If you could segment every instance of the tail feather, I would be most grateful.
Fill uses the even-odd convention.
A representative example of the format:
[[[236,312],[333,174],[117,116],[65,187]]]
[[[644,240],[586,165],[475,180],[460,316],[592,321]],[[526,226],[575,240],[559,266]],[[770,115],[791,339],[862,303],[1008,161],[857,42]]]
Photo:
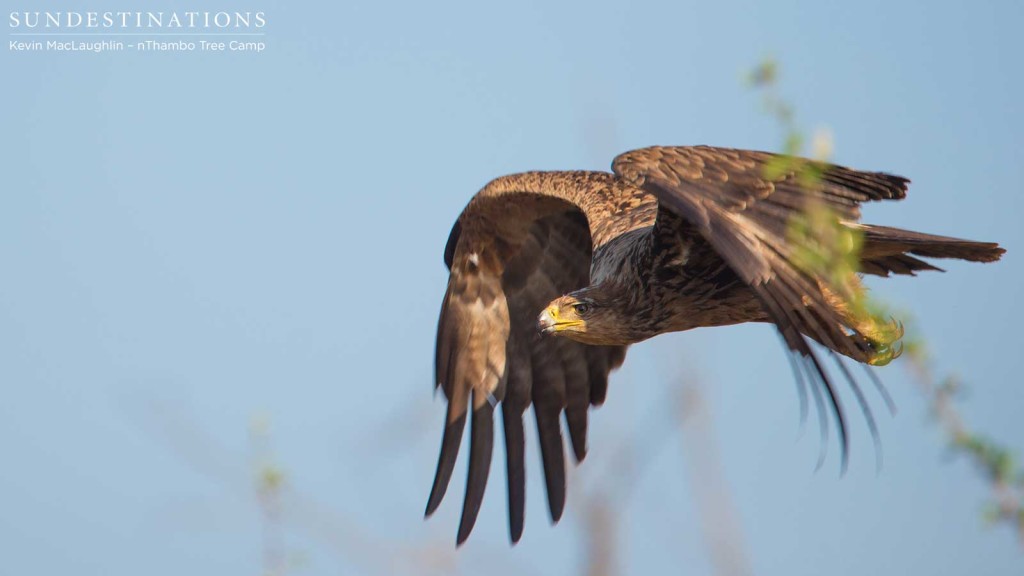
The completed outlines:
[[[864,225],[856,225],[864,233],[864,243],[861,255],[861,270],[865,273],[886,276],[890,274],[914,275],[917,271],[941,269],[916,257],[956,259],[977,262],[993,262],[999,260],[1005,250],[995,243],[973,241],[927,234],[884,226]]]

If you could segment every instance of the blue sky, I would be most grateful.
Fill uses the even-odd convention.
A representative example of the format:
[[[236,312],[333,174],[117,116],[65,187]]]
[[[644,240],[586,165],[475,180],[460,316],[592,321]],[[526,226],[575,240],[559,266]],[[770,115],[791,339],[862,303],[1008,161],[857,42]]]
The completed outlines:
[[[760,574],[1019,574],[1023,555],[1014,533],[981,520],[987,489],[979,473],[950,454],[911,381],[897,364],[880,372],[901,410],[880,419],[885,465],[877,474],[867,429],[854,417],[851,471],[840,480],[835,446],[822,470],[813,472],[819,443],[812,427],[800,436],[798,397],[776,336],[764,325],[667,335],[635,347],[611,383],[607,404],[592,415],[590,457],[573,475],[566,517],[554,528],[547,521],[535,439],[530,435],[526,536],[513,550],[507,544],[503,468],[498,458],[476,530],[468,543],[452,556],[464,470],[461,462],[448,500],[428,523],[421,519],[439,442],[444,403],[431,392],[432,337],[447,274],[440,258],[451,223],[474,192],[496,175],[532,169],[605,169],[618,151],[654,144],[704,144],[778,150],[784,135],[741,81],[744,72],[768,55],[782,64],[782,90],[804,128],[829,127],[840,164],[907,175],[914,181],[906,202],[866,208],[865,221],[1001,243],[1010,253],[997,265],[948,264],[948,273],[871,282],[877,294],[918,317],[941,371],[960,374],[971,384],[959,405],[970,424],[1024,454],[1019,354],[1022,146],[1021,5],[1008,2],[741,2],[440,4],[414,3],[247,4],[231,0],[217,8],[266,11],[265,53],[18,53],[3,49],[0,223],[0,380],[6,398],[0,405],[0,534],[4,573],[258,573],[263,563],[265,533],[253,487],[253,419],[270,422],[269,447],[288,478],[280,545],[296,559],[295,573],[429,573],[428,568],[558,574],[579,569],[583,488],[614,481],[625,467],[623,446],[659,445],[617,512],[618,560],[625,573],[713,572],[696,505],[689,424],[666,436],[655,432],[671,390],[698,381],[715,433],[695,445],[716,445],[722,484],[736,511],[745,556]],[[195,8],[181,3],[153,2],[148,10]],[[93,2],[75,9],[116,10],[122,7]],[[6,2],[4,13],[37,7]]]

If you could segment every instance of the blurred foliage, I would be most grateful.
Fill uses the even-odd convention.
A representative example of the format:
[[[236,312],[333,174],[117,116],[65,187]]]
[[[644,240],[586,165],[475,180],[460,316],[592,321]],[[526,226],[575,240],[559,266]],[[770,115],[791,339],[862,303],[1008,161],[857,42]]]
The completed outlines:
[[[254,416],[250,422],[249,436],[252,453],[252,467],[255,494],[261,514],[263,539],[263,576],[283,576],[296,566],[290,560],[284,541],[283,494],[286,484],[286,476],[282,467],[277,463],[270,445],[271,426],[269,418],[265,416]]]
[[[901,343],[904,332],[902,323],[893,321],[885,304],[869,297],[860,280],[858,265],[863,236],[860,232],[843,225],[835,214],[822,205],[811,204],[804,213],[790,222],[787,237],[795,250],[792,257],[798,267],[823,280],[825,287],[846,303],[845,313],[857,323],[857,327],[870,341],[876,353],[870,363],[874,365],[886,365],[906,350],[910,369],[936,420],[948,437],[951,450],[969,458],[990,484],[991,500],[983,510],[983,518],[991,524],[1005,523],[1013,527],[1024,546],[1024,472],[1017,457],[1001,443],[969,428],[958,411],[955,403],[964,384],[953,374],[938,378],[924,336],[916,329]],[[815,160],[802,159],[804,138],[795,121],[793,108],[778,93],[779,66],[773,59],[766,59],[748,74],[747,83],[761,93],[765,110],[778,121],[785,132],[783,154],[765,167],[765,177],[776,181],[795,171],[801,185],[811,188],[820,185],[824,164],[831,151],[831,139],[826,131],[818,130],[810,154]]]
[[[1002,443],[970,428],[957,409],[956,402],[962,395],[965,385],[956,375],[938,377],[935,373],[933,360],[923,339],[918,337],[907,343],[907,358],[915,380],[927,399],[932,416],[945,433],[952,453],[967,457],[990,484],[991,493],[990,498],[983,511],[983,518],[990,524],[1004,523],[1016,529],[1022,547],[1024,545],[1024,472],[1016,455]]]
[[[859,256],[863,243],[863,235],[861,231],[842,225],[836,215],[821,203],[811,203],[804,212],[791,220],[787,232],[788,243],[794,247],[790,258],[798,268],[819,279],[830,299],[842,303],[842,312],[853,326],[868,339],[873,351],[868,363],[878,366],[885,365],[902,354],[903,346],[900,340],[904,333],[902,324],[891,318],[883,304],[869,297],[859,275]]]
[[[859,257],[863,244],[863,233],[859,230],[843,225],[838,216],[823,203],[810,200],[803,212],[789,222],[786,239],[794,251],[789,256],[796,266],[821,282],[823,290],[830,299],[842,303],[842,312],[853,326],[868,339],[873,353],[868,363],[878,366],[885,365],[901,355],[903,348],[899,341],[903,334],[903,325],[893,319],[885,305],[870,298],[859,276]],[[782,153],[771,160],[764,168],[765,178],[775,181],[794,176],[802,187],[812,189],[820,186],[832,148],[831,134],[822,128],[815,132],[810,152],[804,150],[805,139],[795,120],[793,109],[778,93],[779,66],[770,58],[757,66],[747,77],[748,84],[762,93],[764,109],[777,120],[786,133]]]

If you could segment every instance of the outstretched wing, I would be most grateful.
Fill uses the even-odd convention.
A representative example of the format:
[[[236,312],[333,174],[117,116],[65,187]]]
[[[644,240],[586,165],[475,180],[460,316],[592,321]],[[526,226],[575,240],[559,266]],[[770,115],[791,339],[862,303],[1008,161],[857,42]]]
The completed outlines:
[[[668,210],[683,219],[704,237],[739,277],[753,289],[769,318],[774,322],[788,347],[807,364],[809,376],[823,385],[838,421],[845,467],[847,448],[844,416],[835,390],[804,334],[845,355],[863,361],[867,360],[866,338],[836,303],[825,287],[829,282],[795,263],[795,248],[786,238],[794,217],[806,210],[812,200],[824,205],[843,222],[854,222],[860,217],[859,204],[866,201],[904,198],[908,179],[879,172],[861,172],[830,164],[811,163],[821,176],[815,186],[803,186],[798,168],[792,167],[768,179],[766,169],[776,156],[771,153],[702,147],[654,147],[623,153],[613,161],[613,171],[629,183],[656,195],[662,210]],[[863,401],[854,381],[858,401]]]
[[[492,456],[494,407],[500,402],[506,442],[510,531],[513,543],[519,540],[524,525],[525,481],[523,412],[530,404],[534,406],[552,520],[560,519],[565,499],[565,468],[559,416],[564,412],[576,460],[585,457],[588,407],[604,401],[609,372],[623,362],[626,347],[587,346],[561,338],[539,338],[535,322],[543,306],[558,296],[588,285],[593,248],[623,232],[652,223],[656,202],[650,195],[620,184],[611,174],[576,172],[515,174],[493,181],[472,199],[453,228],[444,256],[451,273],[439,320],[436,354],[436,384],[443,389],[449,403],[436,475],[426,510],[428,516],[440,505],[452,474],[468,412],[472,411],[468,481],[457,540],[461,545],[473,528],[482,500]]]

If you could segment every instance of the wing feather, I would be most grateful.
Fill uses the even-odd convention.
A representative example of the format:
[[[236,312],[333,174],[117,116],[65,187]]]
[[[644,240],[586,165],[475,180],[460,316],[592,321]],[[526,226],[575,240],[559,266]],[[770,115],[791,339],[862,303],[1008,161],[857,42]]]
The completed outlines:
[[[510,538],[514,544],[522,535],[525,513],[524,410],[533,403],[551,517],[557,522],[565,505],[565,461],[560,419],[564,412],[577,461],[585,456],[588,407],[605,399],[609,371],[621,365],[626,347],[592,347],[559,338],[539,339],[535,321],[543,306],[558,296],[588,285],[593,246],[620,233],[653,223],[654,198],[620,183],[609,173],[530,173],[497,179],[473,198],[453,228],[443,256],[451,274],[439,321],[436,354],[436,382],[450,402],[438,465],[427,507],[428,516],[437,509],[447,489],[472,399],[469,467],[462,516],[456,540],[461,544],[471,533],[483,498],[492,454],[493,430],[493,400],[501,402],[506,454]]]
[[[534,363],[534,372],[533,405],[539,440],[550,514],[553,523],[559,521],[564,508],[566,491],[563,440],[559,421],[559,417],[565,405],[565,376],[562,370],[561,363],[552,347],[545,346],[538,341],[535,347],[535,359],[541,360]]]
[[[523,422],[523,411],[519,405],[506,400],[502,405],[502,412],[506,446],[506,464],[510,537],[513,543],[518,542],[522,536],[525,514],[525,434]]]
[[[469,470],[461,520],[457,535],[457,544],[461,545],[468,537],[474,526],[482,501],[490,469],[493,445],[493,406],[485,398],[480,405],[474,408],[472,415]],[[474,400],[482,394],[478,391],[473,391]]]

